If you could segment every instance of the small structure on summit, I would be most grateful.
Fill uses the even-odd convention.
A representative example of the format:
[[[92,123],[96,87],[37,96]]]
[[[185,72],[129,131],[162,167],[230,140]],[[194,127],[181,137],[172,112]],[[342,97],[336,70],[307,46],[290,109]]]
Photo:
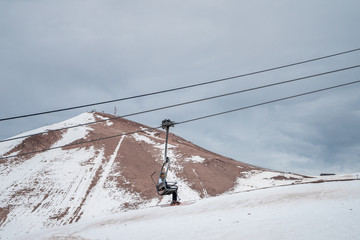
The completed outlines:
[[[170,160],[168,156],[167,158],[167,150],[168,140],[169,128],[174,126],[175,124],[174,122],[169,119],[166,119],[162,121],[162,128],[167,130],[166,131],[165,149],[164,158],[164,162],[162,165],[160,172],[159,178],[157,183],[156,184],[153,178],[153,175],[156,174],[156,170],[151,176],[152,180],[156,186],[157,193],[160,195],[172,195],[172,200],[171,205],[177,205],[181,203],[178,200],[178,196],[177,192],[178,188],[176,184],[176,182],[171,183],[166,181],[167,175],[170,168]]]

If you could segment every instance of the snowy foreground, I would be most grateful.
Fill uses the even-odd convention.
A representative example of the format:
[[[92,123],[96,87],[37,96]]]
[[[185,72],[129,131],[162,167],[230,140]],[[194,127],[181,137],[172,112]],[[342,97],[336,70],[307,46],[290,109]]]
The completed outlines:
[[[152,207],[130,211],[97,219],[83,221],[65,226],[44,230],[34,234],[24,235],[18,239],[32,239],[55,240],[64,239],[73,240],[96,239],[193,239],[292,239],[314,239],[319,240],[342,239],[360,239],[360,180],[293,185],[248,191],[198,200],[195,204],[172,207]]]

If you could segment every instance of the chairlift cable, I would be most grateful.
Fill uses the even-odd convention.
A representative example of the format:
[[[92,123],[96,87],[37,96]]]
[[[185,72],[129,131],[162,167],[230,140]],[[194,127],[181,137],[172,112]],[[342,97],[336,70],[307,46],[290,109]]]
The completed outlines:
[[[113,117],[96,121],[75,125],[46,131],[32,134],[0,140],[0,142],[6,142],[20,139],[34,136],[52,132],[65,130],[99,123],[122,118],[143,114],[156,111],[167,109],[195,103],[199,102],[227,96],[233,95],[265,88],[294,82],[320,76],[334,73],[338,72],[352,69],[360,67],[360,65],[355,65],[349,67],[338,69],[306,76],[293,79],[274,83],[269,84],[237,91],[227,93],[209,97],[194,100],[180,103],[156,108],[129,114],[124,115],[116,117]]]
[[[213,114],[208,115],[178,122],[175,122],[175,125],[177,125],[195,121],[204,119],[217,116],[226,114],[234,112],[251,108],[269,104],[286,100],[303,96],[320,92],[328,90],[345,86],[353,84],[360,83],[360,80],[356,81],[355,81],[337,85],[312,91],[299,94],[282,98],[277,99],[256,104],[243,107],[230,110]]]
[[[336,85],[329,87],[311,91],[299,94],[286,97],[273,100],[252,105],[247,106],[226,111],[208,115],[191,119],[178,122],[174,122],[174,125],[178,125],[195,121],[226,114],[247,109],[264,105],[277,102],[299,97],[316,93],[329,90],[346,86],[354,84],[360,83],[360,80],[355,81],[342,84]],[[158,126],[160,127],[149,128],[137,131],[124,133],[116,135],[89,140],[85,141],[77,142],[61,146],[35,151],[24,153],[13,155],[0,157],[0,160],[5,159],[22,156],[31,154],[43,152],[55,149],[89,143],[109,139],[126,135],[129,135],[141,132],[145,132],[147,131],[161,128],[163,126]]]
[[[341,52],[320,57],[310,59],[293,63],[270,68],[256,71],[244,74],[237,75],[200,83],[188,85],[180,87],[148,93],[127,97],[105,101],[94,103],[58,109],[28,114],[9,117],[3,118],[0,119],[0,122],[3,121],[13,120],[23,118],[31,117],[41,115],[54,113],[59,112],[72,110],[82,108],[89,107],[106,104],[138,98],[154,95],[175,91],[206,85],[221,82],[244,77],[257,74],[268,72],[285,68],[303,64],[337,56],[350,53],[355,52],[360,50],[360,48],[350,50]]]

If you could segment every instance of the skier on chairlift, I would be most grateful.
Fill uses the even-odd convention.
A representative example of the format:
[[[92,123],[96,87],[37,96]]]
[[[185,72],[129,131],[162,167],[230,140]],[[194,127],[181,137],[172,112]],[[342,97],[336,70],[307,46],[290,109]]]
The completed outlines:
[[[165,178],[165,173],[163,172],[161,172],[160,177],[158,183],[158,187],[160,192],[161,191],[165,189],[168,193],[166,194],[172,194],[172,200],[171,205],[179,205],[180,203],[177,198],[177,192],[178,186],[177,188],[176,183],[168,183]]]

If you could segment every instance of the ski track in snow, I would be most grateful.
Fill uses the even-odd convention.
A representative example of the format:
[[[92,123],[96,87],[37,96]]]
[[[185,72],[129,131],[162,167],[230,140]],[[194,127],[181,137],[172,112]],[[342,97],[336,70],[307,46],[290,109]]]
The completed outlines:
[[[51,151],[40,153],[29,159],[19,164],[12,164],[10,168],[6,165],[0,165],[1,186],[0,187],[0,207],[10,205],[18,206],[9,212],[7,217],[6,228],[6,232],[14,236],[52,225],[51,220],[49,223],[49,217],[55,219],[63,215],[62,223],[66,223],[71,220],[66,216],[71,216],[75,213],[77,208],[81,203],[91,183],[92,177],[95,173],[91,168],[96,169],[101,163],[102,155],[101,150],[96,158],[93,146],[86,150],[77,148],[69,150],[55,149]],[[94,115],[91,113],[85,113],[78,116],[60,123],[55,124],[24,133],[18,136],[32,134],[79,124],[94,121]],[[68,144],[72,142],[85,137],[91,128],[87,126],[66,130],[61,139],[51,146],[54,147]],[[6,153],[10,149],[21,143],[25,139],[20,139],[14,141],[1,143],[1,154]],[[29,191],[29,196],[21,199],[22,191]],[[80,166],[90,159],[94,159],[93,164]],[[66,160],[64,165],[58,165],[58,158]],[[42,189],[33,188],[33,186],[38,184],[46,186]],[[69,202],[72,203],[71,207],[67,207]],[[34,171],[42,174],[34,175]],[[12,216],[25,216],[15,218]],[[2,233],[1,228],[0,231],[0,240]],[[57,171],[60,166],[62,171]],[[15,194],[20,196],[14,198]],[[12,161],[11,158],[6,161]]]
[[[122,137],[119,142],[113,154],[111,155],[110,160],[107,164],[104,169],[104,172],[100,180],[99,181],[99,186],[102,187],[104,186],[105,181],[109,174],[111,170],[111,166],[112,167],[119,150],[122,142],[125,136],[122,136]]]
[[[103,171],[99,180],[92,192],[93,198],[89,200],[84,208],[86,208],[83,217],[85,218],[89,217],[90,218],[94,218],[98,216],[103,216],[107,213],[112,212],[112,209],[107,209],[103,207],[103,211],[97,211],[97,207],[100,202],[103,205],[113,206],[117,206],[117,205],[123,201],[129,200],[129,198],[125,192],[120,189],[116,189],[116,186],[105,186],[106,179],[109,177],[112,167],[117,156],[123,140],[126,136],[122,136],[112,155],[110,156],[109,161],[103,164]],[[120,191],[123,197],[122,201],[115,199],[118,191]]]

